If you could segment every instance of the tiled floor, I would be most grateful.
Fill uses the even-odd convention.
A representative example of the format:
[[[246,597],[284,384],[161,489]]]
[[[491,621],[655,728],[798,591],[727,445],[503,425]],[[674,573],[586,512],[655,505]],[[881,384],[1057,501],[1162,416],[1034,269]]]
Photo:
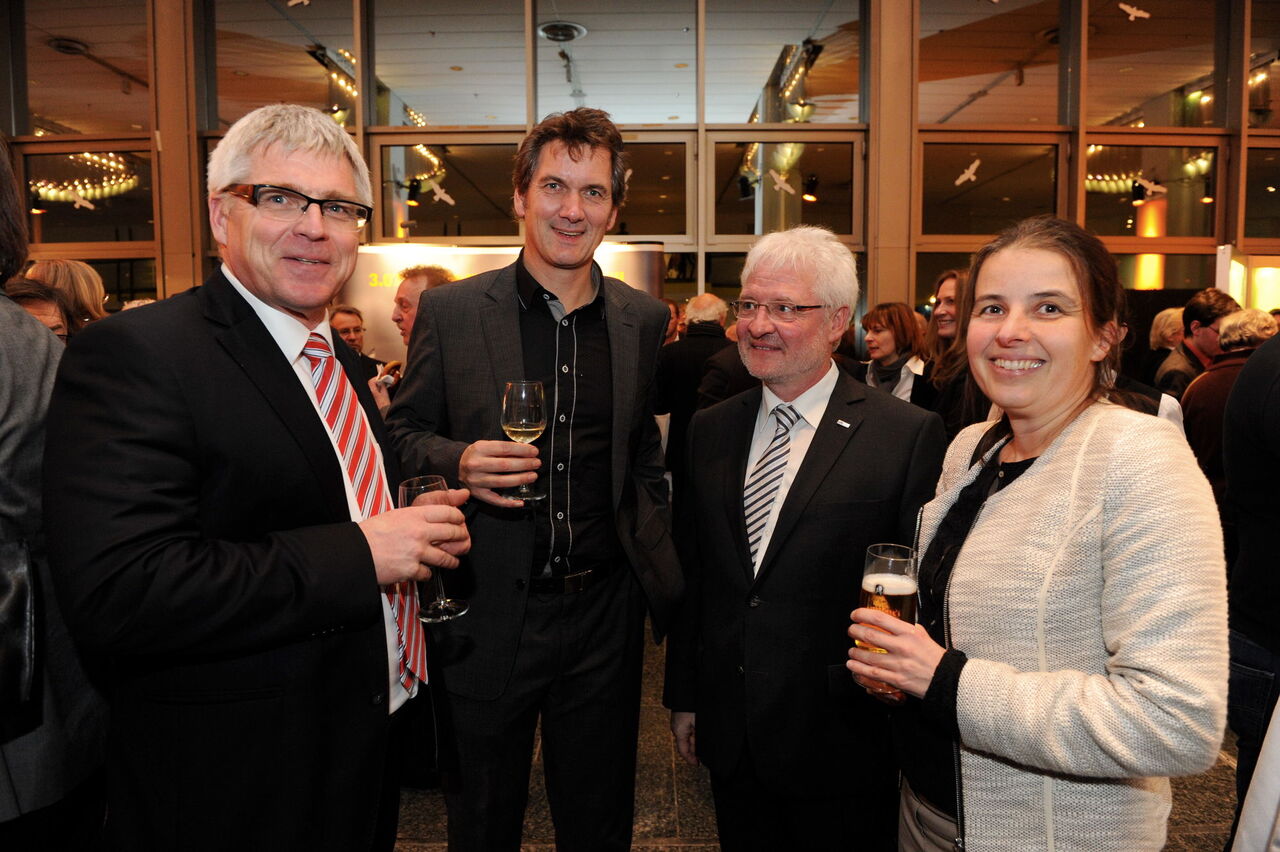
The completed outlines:
[[[638,760],[634,848],[652,852],[718,849],[709,785],[704,769],[686,766],[673,752],[666,711],[661,705],[662,650],[649,647],[647,651]],[[1228,743],[1215,769],[1203,775],[1174,781],[1174,802],[1166,849],[1176,852],[1221,852],[1234,808],[1234,743],[1228,734]],[[439,791],[404,790],[397,852],[442,852],[445,848],[445,808]],[[532,774],[529,808],[525,820],[524,849],[528,852],[552,852],[554,839],[538,760]]]

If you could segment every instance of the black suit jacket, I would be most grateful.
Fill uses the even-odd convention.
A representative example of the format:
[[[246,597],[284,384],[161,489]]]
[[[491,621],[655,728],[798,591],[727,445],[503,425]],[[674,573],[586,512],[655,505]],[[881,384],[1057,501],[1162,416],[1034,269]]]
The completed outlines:
[[[424,292],[417,313],[404,378],[387,419],[407,474],[440,473],[456,483],[461,453],[475,440],[506,440],[501,428],[501,398],[506,382],[524,378],[515,264]],[[655,362],[669,316],[663,303],[619,281],[601,276],[594,268],[604,299],[612,367],[611,497],[620,542],[647,600],[656,637],[665,634],[684,587],[672,539],[662,452],[651,405]],[[448,691],[479,700],[497,699],[505,690],[515,662],[525,609],[534,541],[533,519],[528,511],[497,508],[473,499],[465,506],[473,544],[461,567],[447,576],[450,592],[472,600],[467,617],[433,628],[433,650]]]
[[[696,712],[696,743],[699,756],[715,774],[733,772],[746,746],[761,777],[784,788],[789,795],[836,795],[864,781],[856,767],[890,761],[885,709],[854,685],[846,667],[849,614],[856,607],[867,545],[882,542],[911,543],[919,507],[933,495],[946,445],[939,417],[860,383],[842,372],[783,506],[758,573],[753,577],[741,503],[748,455],[762,391],[754,388],[694,416],[689,435],[689,487],[677,530],[689,588],[669,644],[664,701],[670,709]]]
[[[356,850],[371,843],[386,745],[388,668],[380,595],[368,546],[349,515],[340,464],[326,430],[296,375],[256,313],[219,272],[204,287],[93,324],[76,337],[63,359],[49,412],[45,483],[51,561],[76,639],[108,665],[112,723],[108,762],[109,826],[114,846],[124,849]],[[385,442],[383,426],[347,346],[334,346],[378,439]],[[383,444],[390,483],[398,480],[393,456]]]
[[[685,337],[662,347],[658,354],[656,382],[655,414],[670,413],[666,459],[667,467],[678,481],[683,473],[685,439],[689,422],[697,408],[699,386],[706,371],[706,362],[711,356],[728,347],[737,347],[725,335],[724,327],[714,322],[691,323]]]

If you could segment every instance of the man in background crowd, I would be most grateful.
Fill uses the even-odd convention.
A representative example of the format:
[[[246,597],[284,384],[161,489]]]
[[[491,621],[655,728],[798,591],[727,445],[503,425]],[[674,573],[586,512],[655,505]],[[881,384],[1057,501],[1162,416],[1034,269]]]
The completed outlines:
[[[345,305],[337,305],[330,310],[330,326],[358,356],[361,377],[366,381],[378,375],[379,370],[383,362],[368,356],[363,353],[365,327],[362,313],[355,306]]]
[[[1155,384],[1159,390],[1179,400],[1187,386],[1211,363],[1212,359],[1222,351],[1218,339],[1221,318],[1241,308],[1231,296],[1215,288],[1208,288],[1197,293],[1185,304],[1183,312],[1184,338],[1161,363],[1155,374]]]

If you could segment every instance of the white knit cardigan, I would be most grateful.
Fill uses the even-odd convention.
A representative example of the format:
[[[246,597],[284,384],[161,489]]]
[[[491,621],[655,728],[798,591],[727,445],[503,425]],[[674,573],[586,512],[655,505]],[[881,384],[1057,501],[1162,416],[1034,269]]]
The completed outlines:
[[[1164,843],[1170,803],[1169,775],[1197,773],[1213,766],[1224,732],[1227,682],[1227,629],[1222,535],[1212,493],[1182,435],[1168,421],[1098,402],[1084,411],[1014,483],[987,499],[955,564],[947,599],[952,645],[969,657],[960,678],[957,707],[967,850],[1159,850]],[[968,462],[989,422],[964,429],[949,449],[936,498],[923,509],[921,545],[930,541],[943,515],[981,467]]]

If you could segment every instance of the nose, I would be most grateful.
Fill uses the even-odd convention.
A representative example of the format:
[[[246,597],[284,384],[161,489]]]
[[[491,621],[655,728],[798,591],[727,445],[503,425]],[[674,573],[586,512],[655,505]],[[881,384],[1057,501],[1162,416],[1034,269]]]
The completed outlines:
[[[746,320],[747,330],[752,337],[762,337],[776,330],[776,325],[771,315],[764,305],[759,304],[753,315]]]
[[[319,204],[312,203],[307,206],[295,224],[295,231],[312,239],[323,239],[326,235],[326,224]]]
[[[997,340],[1003,345],[1011,345],[1026,340],[1029,335],[1027,314],[1019,308],[1011,307],[1001,319],[997,332]]]
[[[577,192],[566,192],[563,197],[560,206],[559,215],[563,218],[576,222],[583,218],[582,200]]]

